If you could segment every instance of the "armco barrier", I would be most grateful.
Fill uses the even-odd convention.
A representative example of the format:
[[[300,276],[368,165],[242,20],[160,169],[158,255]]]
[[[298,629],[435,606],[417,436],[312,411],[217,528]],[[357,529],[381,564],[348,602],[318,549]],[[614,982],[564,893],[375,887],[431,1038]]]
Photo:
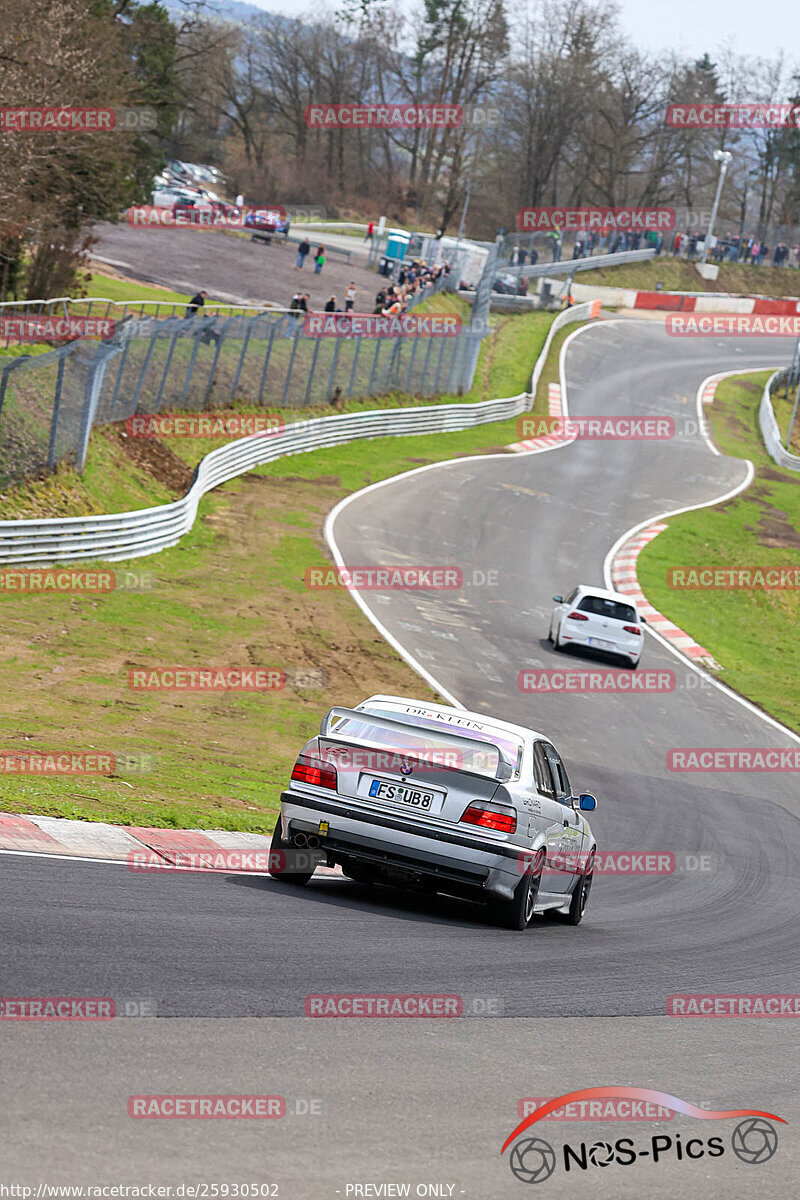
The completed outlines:
[[[27,564],[46,565],[84,561],[119,561],[152,554],[176,544],[193,526],[201,497],[215,487],[262,464],[287,456],[364,438],[452,432],[514,417],[528,410],[553,337],[563,325],[597,316],[599,304],[584,304],[565,310],[555,318],[532,375],[531,392],[512,397],[468,404],[436,405],[409,409],[375,410],[302,420],[287,425],[278,434],[256,435],[231,442],[210,452],[198,465],[192,485],[186,496],[170,504],[133,512],[38,520],[0,521],[0,564]]]
[[[786,372],[775,372],[766,383],[760,404],[759,415],[759,422],[762,435],[765,445],[771,457],[778,465],[796,471],[800,471],[800,458],[788,452],[783,445],[771,401],[771,394]]]

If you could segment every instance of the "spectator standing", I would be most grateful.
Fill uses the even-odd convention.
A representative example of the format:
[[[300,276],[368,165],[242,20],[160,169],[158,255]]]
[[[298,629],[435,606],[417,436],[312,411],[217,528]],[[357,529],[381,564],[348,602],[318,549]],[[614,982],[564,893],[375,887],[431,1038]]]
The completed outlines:
[[[301,292],[296,292],[293,296],[289,306],[290,312],[290,318],[287,323],[286,337],[291,338],[296,335],[300,318],[302,313],[307,310],[306,302]]]
[[[364,241],[369,241],[371,245],[374,245],[374,237],[375,225],[373,221],[370,221],[368,225],[367,230]]]
[[[355,303],[357,293],[355,285],[352,280],[345,292],[345,312],[349,312],[353,310]]]
[[[309,243],[305,237],[298,247],[297,257],[295,269],[302,269],[306,258],[310,252],[311,248]]]
[[[324,307],[324,312],[329,313],[333,313],[337,311],[336,304],[336,298],[332,295],[326,303]]]
[[[320,245],[315,256],[315,265],[314,270],[316,274],[320,274],[324,266],[326,257],[324,246]]]
[[[187,317],[192,317],[196,316],[199,310],[203,308],[207,294],[206,290],[201,290],[191,298],[184,315]]]

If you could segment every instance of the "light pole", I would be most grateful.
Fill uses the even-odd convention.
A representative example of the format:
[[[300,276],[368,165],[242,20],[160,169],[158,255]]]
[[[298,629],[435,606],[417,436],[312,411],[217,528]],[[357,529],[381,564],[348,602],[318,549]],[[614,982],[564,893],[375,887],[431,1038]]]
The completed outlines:
[[[728,151],[715,150],[713,156],[715,160],[720,162],[720,173],[715,197],[709,220],[708,228],[705,239],[702,261],[705,265],[707,260],[722,189],[729,164],[732,158],[732,153]]]

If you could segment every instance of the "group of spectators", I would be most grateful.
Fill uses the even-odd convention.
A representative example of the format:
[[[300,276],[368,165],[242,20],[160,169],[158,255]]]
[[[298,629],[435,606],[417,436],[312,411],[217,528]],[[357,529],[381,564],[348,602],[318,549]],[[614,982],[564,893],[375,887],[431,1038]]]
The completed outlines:
[[[725,235],[718,238],[708,256],[713,263],[736,262],[754,265],[763,265],[771,260],[771,265],[800,268],[800,244],[796,244],[790,248],[785,242],[779,242],[772,251],[766,241],[753,236]],[[672,257],[682,256],[691,259],[700,257],[705,233],[679,232],[674,235],[672,247]]]
[[[344,311],[339,306],[335,295],[330,296],[322,311],[329,313],[342,312],[340,311],[350,312],[354,310],[357,293],[355,282],[351,281],[345,291]],[[293,295],[289,308],[292,313],[306,313],[316,311],[310,305],[311,298],[309,293],[298,292]]]
[[[311,245],[305,237],[298,247],[295,269],[302,270],[304,266],[305,260],[311,252]],[[326,251],[324,245],[319,245],[314,255],[314,273],[320,274],[324,266],[326,259]]]
[[[769,261],[771,249],[765,240],[749,235],[745,237],[721,237],[709,254],[713,262],[741,262],[760,266]],[[791,266],[797,268],[800,264],[800,245],[795,244],[791,249],[786,243],[780,242],[772,249],[772,266]]]
[[[572,260],[590,257],[596,251],[601,254],[610,254],[653,247],[657,255],[661,253],[664,240],[662,234],[621,231],[605,226],[598,229],[577,231],[572,251]],[[510,266],[536,265],[540,255],[536,248],[514,245],[507,259]],[[560,227],[556,226],[543,235],[546,247],[550,250],[551,262],[561,262],[564,248],[564,240]]]
[[[449,276],[451,269],[448,262],[432,268],[422,260],[414,260],[409,264],[401,264],[396,283],[381,288],[376,295],[374,313],[386,315],[407,311],[428,290],[433,288],[441,278]]]

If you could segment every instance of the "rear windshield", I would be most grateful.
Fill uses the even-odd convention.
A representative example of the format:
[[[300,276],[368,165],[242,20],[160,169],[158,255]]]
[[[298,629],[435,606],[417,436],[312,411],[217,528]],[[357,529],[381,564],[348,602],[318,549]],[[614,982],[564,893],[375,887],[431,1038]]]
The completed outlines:
[[[587,595],[578,604],[578,610],[630,623],[637,623],[636,613],[633,607],[617,601],[599,596]]]
[[[391,711],[375,710],[374,715],[410,726],[404,730],[387,729],[370,720],[366,713],[363,718],[347,717],[335,718],[329,729],[329,736],[358,740],[399,753],[417,754],[430,760],[494,778],[502,755],[516,771],[518,763],[518,747],[512,743],[503,746],[495,736],[469,729],[457,728],[451,731],[460,738],[478,741],[485,745],[472,747],[454,746],[446,730],[434,719]],[[494,749],[486,750],[485,743],[489,743]]]

